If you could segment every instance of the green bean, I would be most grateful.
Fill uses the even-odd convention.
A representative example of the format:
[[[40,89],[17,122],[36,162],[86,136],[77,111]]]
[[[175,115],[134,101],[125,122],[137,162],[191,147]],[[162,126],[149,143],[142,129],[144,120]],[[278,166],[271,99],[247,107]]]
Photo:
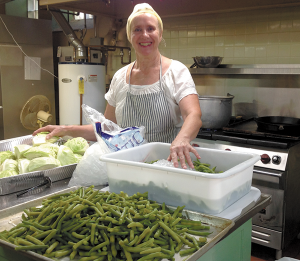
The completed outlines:
[[[152,248],[145,250],[141,251],[140,254],[148,254],[152,253],[159,252],[162,250],[161,247],[154,247],[156,248]]]
[[[88,236],[78,242],[74,245],[73,246],[74,251],[75,250],[81,245],[85,242],[87,242],[90,238],[92,236]]]
[[[207,236],[211,234],[213,232],[205,232],[190,230],[188,229],[186,232],[193,235],[202,236]]]
[[[65,250],[59,250],[55,252],[55,257],[58,258],[65,256],[66,256],[72,253],[73,250],[72,249],[69,249]]]
[[[56,229],[52,229],[54,230],[50,231],[49,236],[48,234],[42,242],[45,244],[46,244],[56,235],[57,231]]]
[[[43,242],[29,235],[25,235],[27,236],[25,238],[31,242],[37,245],[45,245]]]
[[[161,227],[174,239],[177,243],[180,243],[181,241],[177,234],[171,229],[167,226],[161,221],[158,222]]]
[[[15,249],[16,251],[23,250],[36,250],[48,248],[48,246],[46,245],[28,245],[26,246],[16,246]]]
[[[182,250],[179,252],[180,256],[184,256],[189,255],[193,253],[198,249],[196,248],[190,248],[188,249]]]
[[[56,241],[51,245],[49,246],[51,247],[47,248],[46,253],[49,254],[60,244],[58,243],[60,242]]]
[[[165,255],[164,254],[160,252],[155,252],[157,253],[152,253],[138,259],[137,261],[142,261],[147,260],[151,259],[150,260],[156,257],[163,258],[164,258],[167,256]]]
[[[140,235],[137,242],[136,241],[135,246],[139,244],[140,244],[140,243],[144,238],[150,231],[150,229],[148,226],[142,233],[141,235],[140,233]]]
[[[16,238],[19,245],[23,245],[27,246],[34,245],[34,244],[22,238]]]

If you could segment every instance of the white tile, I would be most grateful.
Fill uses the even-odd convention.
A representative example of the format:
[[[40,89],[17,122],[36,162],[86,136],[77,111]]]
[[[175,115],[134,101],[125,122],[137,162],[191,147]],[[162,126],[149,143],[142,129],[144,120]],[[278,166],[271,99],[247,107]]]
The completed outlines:
[[[179,42],[178,38],[174,39],[176,38],[170,40],[170,48],[178,48],[179,44]]]
[[[291,33],[289,32],[285,32],[281,33],[278,33],[278,39],[280,44],[290,43],[291,41]]]
[[[178,40],[178,44],[180,48],[184,48],[182,47],[187,48],[188,46],[188,38],[186,37],[180,37]]]
[[[233,35],[226,35],[224,38],[224,43],[226,47],[229,46],[234,46],[235,40],[235,36]]]
[[[224,50],[224,57],[229,58],[229,57],[233,57],[234,55],[234,47],[225,47]]]
[[[255,54],[255,58],[259,58],[268,56],[267,55],[266,52],[266,47],[264,46],[256,46]]]
[[[268,45],[266,48],[266,53],[267,51],[266,55],[269,57],[278,57],[278,45]]]
[[[290,53],[291,45],[287,45],[289,44],[285,45],[279,45],[278,48],[278,57],[290,57]]]
[[[171,30],[171,36],[169,37],[177,39],[179,35],[179,34],[178,30]]]
[[[188,32],[187,27],[182,27],[184,28],[180,28],[179,31],[179,38],[184,37],[188,37]]]
[[[234,55],[235,59],[237,57],[245,57],[245,47],[234,47]]]
[[[255,49],[257,49],[253,46],[245,46],[245,57],[255,57]]]
[[[214,38],[215,46],[224,46],[225,44],[224,43],[225,41],[225,37],[223,36],[217,36]]]
[[[218,56],[224,57],[224,47],[219,47],[215,46],[214,50],[215,48],[215,55]]]
[[[197,38],[188,38],[188,48],[194,48],[198,47],[197,42]]]
[[[215,43],[214,41],[214,37],[205,37],[205,47],[214,47]]]
[[[300,57],[300,43],[296,43],[298,44],[292,44],[291,47],[291,56],[293,57],[297,56],[295,57]]]
[[[237,46],[244,46],[246,42],[246,36],[244,35],[236,35],[234,39],[234,45]]]
[[[268,22],[266,21],[261,21],[256,23],[256,27],[257,33],[267,33],[268,31]]]

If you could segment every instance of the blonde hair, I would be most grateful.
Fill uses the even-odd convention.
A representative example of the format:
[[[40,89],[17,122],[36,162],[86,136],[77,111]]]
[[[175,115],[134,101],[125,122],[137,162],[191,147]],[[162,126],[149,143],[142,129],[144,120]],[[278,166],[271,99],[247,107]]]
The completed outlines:
[[[158,21],[158,25],[161,32],[163,31],[163,25],[162,21],[160,17],[152,7],[147,3],[136,4],[135,6],[132,13],[131,14],[128,18],[126,27],[127,37],[130,43],[131,31],[131,25],[133,18],[134,18],[139,15],[145,13],[151,14],[156,17]]]

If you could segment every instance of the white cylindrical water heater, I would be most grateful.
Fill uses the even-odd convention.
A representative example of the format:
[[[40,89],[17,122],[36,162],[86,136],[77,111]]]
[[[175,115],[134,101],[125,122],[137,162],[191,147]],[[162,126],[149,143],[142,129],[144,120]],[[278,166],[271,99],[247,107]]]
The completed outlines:
[[[91,63],[81,63],[77,62],[72,63],[62,62],[58,64],[59,88],[59,125],[80,125],[81,104],[85,104],[98,111],[104,114],[106,104],[104,96],[106,87],[105,84],[105,67],[103,64]],[[84,92],[81,99],[79,91],[79,86],[84,87]],[[87,123],[82,114],[82,124],[87,124]],[[81,79],[81,85],[78,84]]]

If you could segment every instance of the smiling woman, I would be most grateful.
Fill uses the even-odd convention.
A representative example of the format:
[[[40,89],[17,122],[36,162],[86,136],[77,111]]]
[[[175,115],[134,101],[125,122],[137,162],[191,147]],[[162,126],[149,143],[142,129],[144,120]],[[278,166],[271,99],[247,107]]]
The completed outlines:
[[[118,71],[114,76],[109,91],[105,96],[108,102],[108,104],[105,114],[123,127],[144,125],[146,129],[146,139],[151,142],[165,142],[172,143],[170,155],[168,159],[173,161],[174,166],[178,167],[178,158],[182,166],[186,169],[186,161],[192,168],[193,166],[189,153],[192,152],[199,158],[201,158],[190,144],[190,141],[195,138],[201,126],[201,111],[197,94],[193,80],[187,68],[181,63],[163,56],[160,53],[158,47],[162,39],[163,29],[163,24],[161,18],[149,4],[137,4],[128,19],[126,28],[128,40],[132,45],[136,54],[136,61]]]
[[[149,4],[143,4],[137,4],[128,19],[126,28],[128,40],[132,45],[136,54],[136,61],[122,68],[116,72],[112,80],[109,90],[104,96],[108,102],[104,115],[106,119],[113,121],[123,128],[135,126],[145,126],[145,137],[148,142],[162,142],[171,143],[170,152],[168,160],[172,161],[175,167],[179,167],[178,160],[183,168],[187,168],[187,164],[192,168],[194,167],[189,153],[193,153],[199,158],[197,151],[189,144],[197,135],[201,126],[201,113],[198,97],[193,79],[187,67],[178,61],[173,60],[163,56],[160,53],[158,47],[162,39],[163,29],[163,24],[160,17]],[[48,137],[65,135],[69,135],[75,137],[81,136],[92,141],[96,139],[93,130],[93,126],[48,126],[40,129],[34,133],[34,135],[41,131],[47,131],[51,132]]]

